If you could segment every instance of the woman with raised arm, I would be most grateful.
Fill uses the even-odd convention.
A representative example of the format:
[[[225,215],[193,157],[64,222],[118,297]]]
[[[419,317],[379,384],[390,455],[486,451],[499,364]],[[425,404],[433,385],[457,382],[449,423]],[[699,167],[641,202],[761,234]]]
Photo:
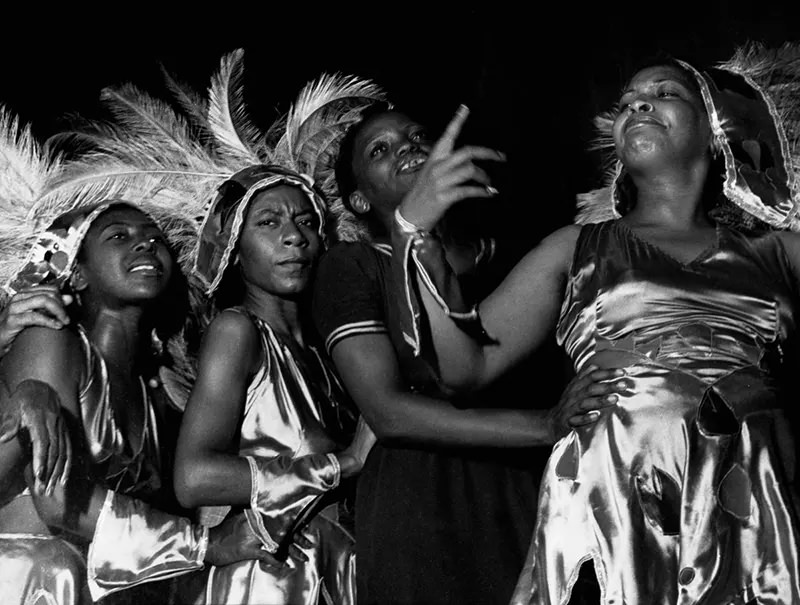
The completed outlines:
[[[535,446],[549,446],[573,425],[592,421],[589,411],[613,401],[614,386],[600,381],[621,375],[613,371],[594,371],[587,366],[559,406],[531,399],[493,398],[487,393],[476,392],[456,397],[440,383],[428,362],[416,358],[400,332],[392,275],[389,236],[394,210],[420,176],[430,153],[431,143],[423,126],[402,112],[378,102],[360,116],[319,131],[327,134],[338,128],[344,133],[337,145],[336,179],[316,179],[328,185],[326,197],[335,217],[333,237],[343,241],[331,247],[322,258],[315,284],[313,316],[344,384],[378,438],[357,486],[356,525],[358,564],[358,599],[360,604],[386,604],[507,603],[524,560],[536,515],[536,496],[541,467],[535,463]],[[467,274],[475,274],[491,247],[465,241],[466,245],[448,248],[449,259]],[[546,460],[546,450],[540,450],[539,459]]]
[[[796,165],[800,56],[797,45],[770,51],[756,46],[740,51],[729,63],[701,72],[683,61],[658,60],[637,71],[625,87],[616,110],[599,122],[617,152],[613,186],[582,199],[593,211],[592,224],[564,227],[546,238],[517,265],[502,284],[476,307],[459,295],[432,229],[449,205],[476,193],[470,189],[482,175],[469,150],[453,145],[467,113],[461,110],[432,151],[415,187],[398,208],[393,241],[397,270],[409,279],[396,292],[405,302],[405,335],[423,354],[430,335],[443,382],[454,389],[470,389],[492,382],[540,344],[551,328],[579,371],[591,363],[603,368],[624,368],[632,386],[592,424],[575,428],[556,444],[544,475],[537,526],[526,566],[513,602],[541,605],[586,602],[574,584],[583,565],[594,570],[603,603],[791,603],[800,602],[799,539],[794,483],[796,434],[791,419],[791,372],[797,362],[796,349],[800,246]],[[489,336],[479,341],[462,328],[465,324]]]

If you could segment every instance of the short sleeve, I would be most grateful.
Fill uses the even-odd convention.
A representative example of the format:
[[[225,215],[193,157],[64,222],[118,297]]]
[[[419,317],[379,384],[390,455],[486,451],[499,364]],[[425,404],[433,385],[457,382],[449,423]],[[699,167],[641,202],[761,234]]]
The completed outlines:
[[[358,243],[339,243],[324,253],[318,268],[313,290],[312,313],[315,325],[325,344],[326,351],[330,355],[335,345],[345,339],[355,335],[388,333],[383,303],[384,295],[382,291],[377,253],[370,245]]]

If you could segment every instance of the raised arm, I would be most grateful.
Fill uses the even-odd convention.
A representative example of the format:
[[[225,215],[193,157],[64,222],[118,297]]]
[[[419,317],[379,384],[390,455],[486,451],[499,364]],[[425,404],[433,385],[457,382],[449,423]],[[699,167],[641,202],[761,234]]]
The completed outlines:
[[[404,327],[404,336],[421,350],[426,340],[421,331],[427,327],[435,353],[435,360],[441,380],[451,388],[467,391],[487,386],[529,355],[554,332],[565,289],[570,261],[573,255],[579,227],[569,226],[554,232],[520,260],[498,287],[485,299],[473,308],[462,296],[456,279],[446,262],[440,243],[426,236],[410,242],[415,236],[397,231],[393,236],[394,262],[401,291],[397,293],[402,316],[409,318]],[[456,299],[461,309],[452,309],[448,302]],[[476,338],[477,324],[486,337]]]
[[[495,193],[484,170],[475,164],[474,160],[503,161],[503,154],[482,148],[465,147],[455,150],[455,142],[468,112],[462,107],[432,150],[412,189],[405,197],[396,213],[392,237],[394,272],[399,276],[397,297],[411,318],[404,327],[404,335],[420,353],[425,337],[420,332],[426,329],[421,317],[424,309],[442,381],[453,388],[469,390],[487,385],[532,352],[552,331],[555,326],[579,229],[575,226],[564,227],[547,237],[521,260],[499,287],[476,308],[470,306],[461,294],[457,282],[445,259],[444,249],[432,231],[451,205],[462,200],[477,197],[490,198]],[[478,323],[478,314],[487,337],[475,338],[475,330],[463,330]]]

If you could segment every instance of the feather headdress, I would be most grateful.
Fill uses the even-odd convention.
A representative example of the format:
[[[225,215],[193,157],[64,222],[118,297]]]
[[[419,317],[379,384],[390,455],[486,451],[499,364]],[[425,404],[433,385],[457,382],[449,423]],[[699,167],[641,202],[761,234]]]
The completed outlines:
[[[723,156],[725,167],[723,194],[744,217],[743,224],[760,221],[775,228],[800,230],[800,73],[800,43],[787,43],[778,48],[770,49],[756,42],[739,48],[731,59],[703,72],[682,61],[677,62],[695,78],[700,89],[712,129],[713,145]],[[597,190],[577,195],[576,224],[597,222],[620,217],[619,183],[624,174],[622,164],[614,159],[611,131],[616,112],[605,112],[594,119],[597,137],[591,148],[610,151],[605,162],[606,185]],[[733,214],[723,207],[722,213]]]

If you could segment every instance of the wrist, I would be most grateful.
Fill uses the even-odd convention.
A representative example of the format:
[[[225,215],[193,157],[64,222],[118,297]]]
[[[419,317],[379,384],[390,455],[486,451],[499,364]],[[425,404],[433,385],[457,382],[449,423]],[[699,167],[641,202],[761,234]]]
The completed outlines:
[[[404,217],[400,210],[399,205],[394,212],[394,220],[401,233],[408,235],[428,234],[429,230],[423,227],[419,226],[408,220]]]

